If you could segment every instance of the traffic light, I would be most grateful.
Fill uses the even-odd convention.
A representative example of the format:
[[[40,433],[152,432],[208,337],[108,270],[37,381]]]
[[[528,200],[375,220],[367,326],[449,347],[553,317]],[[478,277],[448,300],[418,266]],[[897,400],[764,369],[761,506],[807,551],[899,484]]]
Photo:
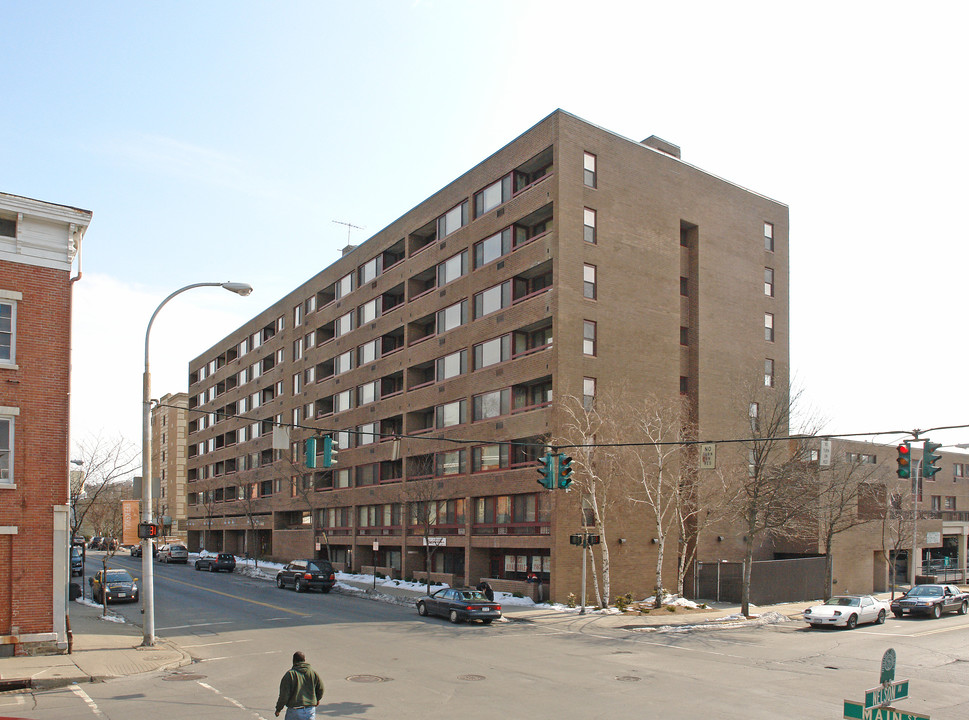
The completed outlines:
[[[337,464],[339,447],[338,439],[330,435],[323,437],[323,467],[328,468]]]
[[[572,458],[563,454],[558,454],[557,488],[566,489],[571,483],[573,470],[571,466]]]
[[[922,466],[922,476],[926,478],[932,478],[940,469],[936,464],[942,457],[935,452],[941,447],[941,444],[926,440],[923,445]]]
[[[554,489],[556,483],[555,456],[550,453],[547,453],[538,459],[539,466],[537,470],[541,477],[537,482],[544,487],[550,490]]]
[[[911,473],[910,443],[908,441],[898,445],[897,450],[898,455],[897,460],[897,475],[899,478],[906,479],[910,477]]]
[[[305,440],[305,464],[307,468],[316,468],[317,466],[316,462],[317,454],[316,447],[317,449],[317,441],[316,437],[310,437]]]

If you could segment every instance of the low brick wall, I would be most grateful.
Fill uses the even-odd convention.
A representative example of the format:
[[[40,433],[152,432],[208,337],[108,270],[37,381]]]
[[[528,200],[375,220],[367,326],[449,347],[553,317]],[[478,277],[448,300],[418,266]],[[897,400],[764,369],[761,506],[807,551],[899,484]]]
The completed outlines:
[[[390,567],[361,566],[361,574],[374,574],[374,572],[384,577],[395,579],[400,579],[398,571]],[[333,567],[337,567],[335,563]]]
[[[525,597],[531,598],[535,602],[541,602],[548,590],[538,583],[531,583],[524,581],[490,578],[482,578],[481,581],[488,582],[494,591],[498,592],[515,593],[519,593]]]
[[[430,582],[433,584],[445,584],[451,587],[457,587],[463,585],[463,578],[452,573],[440,573],[432,572],[430,575]],[[416,581],[426,582],[428,574],[424,571],[414,571],[413,576]]]

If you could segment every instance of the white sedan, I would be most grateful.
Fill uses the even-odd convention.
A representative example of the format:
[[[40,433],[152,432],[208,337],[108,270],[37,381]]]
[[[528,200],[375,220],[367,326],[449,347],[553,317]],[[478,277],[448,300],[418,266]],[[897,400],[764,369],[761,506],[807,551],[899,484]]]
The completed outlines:
[[[852,630],[857,624],[868,623],[882,624],[891,610],[889,602],[880,600],[870,595],[845,595],[832,597],[823,604],[806,609],[803,613],[804,620],[814,627],[830,626],[845,627]]]

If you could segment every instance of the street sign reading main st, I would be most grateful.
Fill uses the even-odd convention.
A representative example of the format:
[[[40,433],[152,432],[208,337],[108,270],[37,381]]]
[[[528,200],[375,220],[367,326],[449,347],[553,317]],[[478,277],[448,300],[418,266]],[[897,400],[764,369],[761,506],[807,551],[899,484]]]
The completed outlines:
[[[861,703],[844,700],[844,713],[843,717],[850,720],[930,720],[929,716],[896,709],[889,707],[876,707],[864,708]]]

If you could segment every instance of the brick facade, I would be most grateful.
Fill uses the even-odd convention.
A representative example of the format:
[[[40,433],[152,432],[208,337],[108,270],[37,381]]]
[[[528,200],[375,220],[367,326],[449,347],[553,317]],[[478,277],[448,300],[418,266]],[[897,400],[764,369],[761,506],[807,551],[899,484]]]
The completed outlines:
[[[14,443],[3,464],[9,475],[0,482],[0,634],[13,644],[64,643],[68,534],[67,521],[68,487],[71,320],[71,260],[91,217],[91,213],[0,193],[0,220],[7,220],[0,232],[0,303],[10,302],[16,307],[12,329],[15,356],[0,362],[0,414],[12,422]],[[46,581],[34,582],[38,574]]]
[[[424,569],[423,529],[406,523],[408,504],[424,498],[424,486],[443,503],[432,535],[438,538],[431,569],[473,584],[482,576],[518,582],[534,571],[558,601],[578,585],[582,557],[567,539],[579,526],[578,493],[548,492],[536,486],[535,459],[560,426],[552,399],[582,394],[583,378],[593,378],[602,390],[622,386],[666,396],[686,395],[704,436],[723,434],[736,378],[762,375],[766,356],[780,369],[788,367],[788,212],[785,206],[686,164],[662,141],[633,142],[558,110],[207,350],[189,364],[188,506],[190,548],[204,543],[206,522],[221,529],[207,537],[219,549],[257,551],[278,560],[330,550],[332,560],[354,566],[392,567],[404,578]],[[631,512],[618,519],[613,586],[640,594],[652,587],[644,568],[656,560],[646,522]],[[365,431],[376,421],[380,441],[341,450],[334,470],[301,468],[304,438],[340,430]],[[477,345],[509,334],[510,354],[494,365],[475,367]],[[379,380],[379,400],[342,409],[340,393],[350,388],[357,396]],[[340,318],[351,311],[358,320],[377,297],[384,303],[380,313],[340,335]],[[501,292],[482,293],[507,281],[507,303],[478,318],[474,308]],[[271,449],[272,421],[293,427],[289,452]],[[466,369],[442,378],[436,361],[466,351]],[[445,330],[439,313],[467,301],[467,320]],[[434,423],[463,399],[468,417],[456,426]],[[475,464],[496,443],[514,443],[495,466]],[[596,322],[596,356],[582,353],[585,320]],[[476,263],[477,244],[489,238],[501,255]],[[356,360],[373,339],[382,346],[378,358],[358,366]],[[499,416],[474,419],[474,408],[498,400]],[[764,267],[774,269],[775,294],[765,298]],[[262,517],[262,530],[245,533],[246,514]],[[764,312],[774,315],[775,336],[765,343]],[[596,268],[595,298],[588,297],[587,266]],[[595,243],[586,234],[587,209],[595,213]],[[353,351],[353,368],[338,373],[340,357]],[[594,188],[585,169],[586,155],[595,156]],[[451,259],[466,250],[466,271],[448,275],[461,264]],[[765,222],[773,228],[774,248],[765,251]],[[317,488],[305,493],[293,489],[293,477]],[[341,278],[354,277],[353,291],[341,294]],[[376,257],[383,267],[372,277],[367,268]],[[507,228],[509,246],[493,239]],[[236,499],[247,491],[254,499],[246,504]],[[464,451],[463,462],[444,452]],[[353,469],[344,488],[340,474]],[[693,292],[683,296],[683,277]],[[467,202],[466,223],[459,208]]]

